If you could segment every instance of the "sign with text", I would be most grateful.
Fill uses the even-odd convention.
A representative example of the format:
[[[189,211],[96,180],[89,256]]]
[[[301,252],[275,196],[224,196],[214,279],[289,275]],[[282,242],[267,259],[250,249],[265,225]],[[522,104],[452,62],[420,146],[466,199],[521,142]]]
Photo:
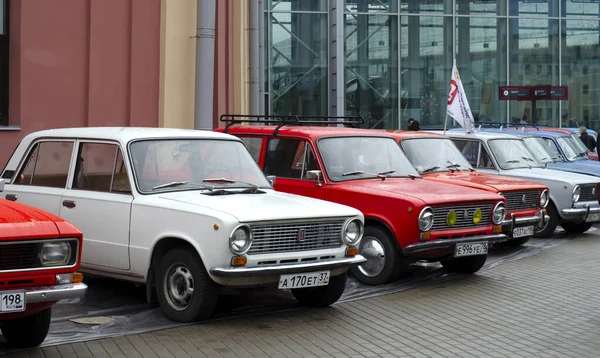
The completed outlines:
[[[568,100],[568,86],[552,86],[550,92],[550,98],[553,100]]]
[[[537,86],[533,86],[533,97],[537,100],[545,100],[550,99],[550,96],[551,86],[547,85],[541,85]]]
[[[499,100],[531,100],[532,96],[532,87],[526,86],[499,86]]]

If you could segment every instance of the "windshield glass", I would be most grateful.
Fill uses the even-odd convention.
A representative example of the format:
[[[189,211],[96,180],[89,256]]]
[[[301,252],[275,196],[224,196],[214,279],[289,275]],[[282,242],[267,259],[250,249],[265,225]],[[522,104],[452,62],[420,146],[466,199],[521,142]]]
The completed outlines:
[[[557,137],[557,141],[561,149],[568,161],[573,161],[586,159],[585,152],[583,151],[575,144],[570,136],[565,136],[563,137]]]
[[[136,180],[140,192],[155,192],[209,188],[214,186],[219,188],[228,187],[246,188],[254,185],[269,188],[270,184],[242,142],[227,140],[199,139],[139,140],[130,144],[129,149]],[[229,180],[215,182],[207,179],[221,179],[222,177]],[[155,188],[162,185],[164,188]]]
[[[449,139],[441,138],[420,138],[418,139],[409,139],[403,140],[401,145],[407,156],[419,173],[424,173],[455,170],[470,170],[472,167],[463,155],[457,148],[453,142]]]
[[[556,147],[553,143],[549,143],[540,137],[526,137],[522,139],[526,144],[528,148],[537,160],[543,163],[558,162],[563,162],[564,160]]]
[[[501,168],[507,170],[521,168],[543,167],[545,166],[535,159],[533,155],[527,148],[524,142],[518,139],[494,139],[489,141],[489,145],[492,152],[496,158]]]
[[[588,148],[587,147],[579,137],[577,134],[578,133],[572,133],[570,136],[579,149],[579,152],[583,152],[586,153],[588,152]]]
[[[393,138],[373,137],[355,137],[345,137],[323,138],[318,141],[318,147],[327,173],[331,180],[338,181],[371,178],[383,175],[390,177],[398,177],[419,176],[419,175]]]

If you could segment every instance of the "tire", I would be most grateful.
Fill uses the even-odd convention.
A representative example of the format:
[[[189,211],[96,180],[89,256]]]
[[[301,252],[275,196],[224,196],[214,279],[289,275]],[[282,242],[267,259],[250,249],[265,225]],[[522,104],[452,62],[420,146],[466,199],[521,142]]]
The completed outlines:
[[[337,302],[342,295],[345,289],[347,274],[346,273],[330,278],[328,285],[311,288],[297,289],[293,289],[292,293],[300,305],[311,307],[325,307]]]
[[[535,231],[534,237],[543,238],[548,238],[552,236],[557,227],[560,223],[561,219],[555,206],[551,201],[546,208],[547,213],[550,217],[545,227],[540,230]]]
[[[571,223],[563,222],[562,224],[561,222],[561,227],[567,232],[571,234],[580,234],[584,233],[590,229],[593,225],[593,223],[585,223],[587,222],[579,223]]]
[[[397,241],[384,229],[378,226],[369,225],[365,228],[365,232],[361,241],[359,248],[359,253],[367,258],[367,262],[351,267],[351,272],[361,283],[374,286],[388,283],[394,280],[399,276],[401,267],[402,257],[399,252]]]
[[[526,238],[510,239],[505,242],[504,245],[508,247],[516,247],[521,246],[528,242],[531,239],[528,237]]]
[[[11,320],[2,323],[1,331],[9,345],[19,348],[29,348],[39,346],[45,339],[49,331],[51,320],[51,308],[47,308],[37,313],[32,315]]]
[[[473,274],[479,271],[484,265],[487,259],[487,255],[477,255],[468,257],[454,258],[441,261],[443,267],[450,272],[464,274]]]
[[[156,285],[157,297],[163,314],[171,320],[184,323],[207,319],[214,311],[218,296],[218,287],[209,276],[200,258],[197,253],[185,248],[174,248],[167,252],[159,262],[156,277]],[[182,291],[187,288],[192,288],[192,293]]]

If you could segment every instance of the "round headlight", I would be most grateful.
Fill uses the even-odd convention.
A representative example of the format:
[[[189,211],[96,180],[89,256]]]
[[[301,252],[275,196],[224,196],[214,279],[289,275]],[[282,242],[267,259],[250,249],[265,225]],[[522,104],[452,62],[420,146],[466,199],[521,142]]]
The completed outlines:
[[[454,226],[456,223],[457,219],[457,215],[456,211],[452,210],[447,214],[447,222],[448,226]]]
[[[428,207],[425,207],[421,212],[419,216],[418,223],[419,227],[421,231],[427,231],[431,229],[433,225],[434,221],[434,214],[432,209]]]
[[[252,243],[252,234],[249,226],[245,225],[240,225],[233,230],[230,236],[229,241],[230,251],[236,255],[243,255],[249,250]]]
[[[572,196],[572,200],[574,203],[579,201],[580,197],[580,191],[581,191],[579,186],[577,185],[576,184],[573,190]]]
[[[480,223],[481,222],[482,214],[482,210],[479,208],[477,208],[474,213],[473,218],[473,223],[476,225]]]
[[[343,234],[342,238],[345,244],[349,246],[356,246],[362,238],[364,225],[359,219],[354,219],[350,221],[345,225],[342,235]]]
[[[539,203],[540,207],[545,208],[547,205],[549,201],[549,191],[546,189],[542,191],[542,192],[539,199]]]
[[[492,215],[492,219],[494,223],[494,224],[499,225],[502,223],[506,215],[506,209],[505,205],[501,202],[498,202],[494,208]]]

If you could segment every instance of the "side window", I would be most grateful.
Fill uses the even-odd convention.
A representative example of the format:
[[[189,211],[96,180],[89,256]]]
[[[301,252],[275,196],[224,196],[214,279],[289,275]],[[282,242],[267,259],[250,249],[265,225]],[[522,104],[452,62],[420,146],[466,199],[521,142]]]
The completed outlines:
[[[298,179],[306,179],[306,172],[310,170],[320,170],[319,166],[309,143],[305,141],[301,140],[281,139],[278,138],[269,140],[265,161],[265,174],[280,177]]]
[[[129,181],[122,156],[118,146],[113,144],[99,143],[81,143],[76,162],[75,172],[72,189],[109,192],[130,192],[130,188]]]
[[[495,169],[493,162],[489,153],[486,148],[482,145],[481,148],[479,162],[476,168],[491,169]]]
[[[14,184],[39,186],[59,188],[65,188],[66,186],[74,143],[70,141],[49,141],[37,143],[29,154]]]
[[[456,146],[462,153],[472,166],[476,168],[478,167],[477,163],[479,148],[479,143],[474,141],[468,140],[452,139],[452,140]]]
[[[258,164],[262,143],[262,138],[252,137],[240,137],[240,138],[246,146],[254,159]]]

